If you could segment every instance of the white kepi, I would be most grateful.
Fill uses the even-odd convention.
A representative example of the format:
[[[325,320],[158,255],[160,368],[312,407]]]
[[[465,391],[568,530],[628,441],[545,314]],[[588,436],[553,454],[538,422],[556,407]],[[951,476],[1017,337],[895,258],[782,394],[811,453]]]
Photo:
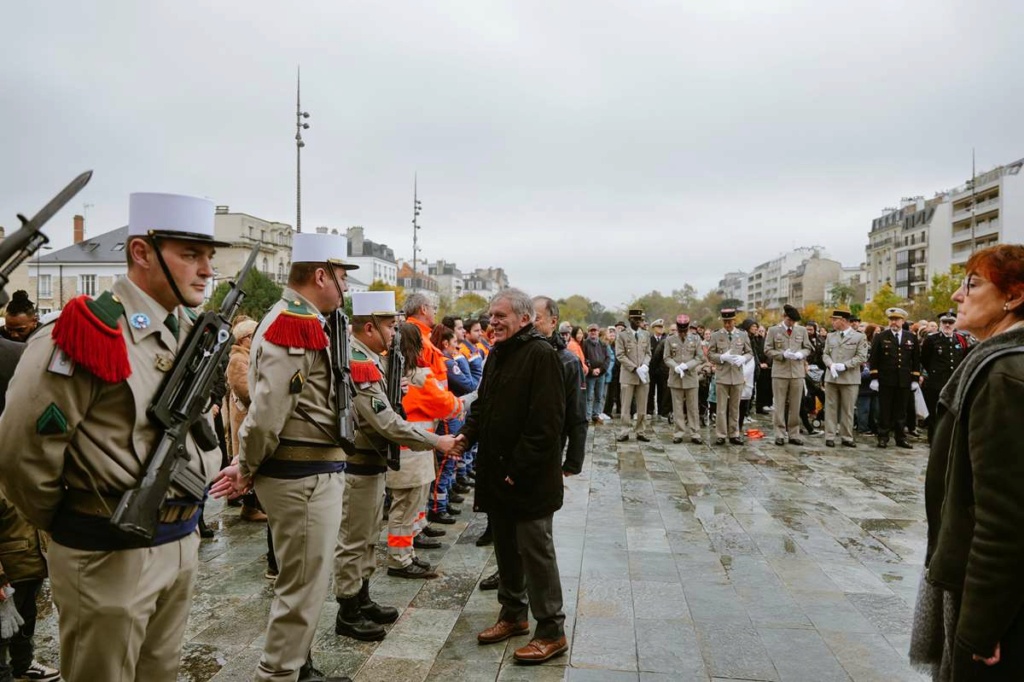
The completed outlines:
[[[368,291],[364,292],[354,292],[350,295],[352,303],[352,310],[353,316],[395,317],[399,314],[395,308],[395,291]]]
[[[358,269],[357,265],[347,263],[343,260],[347,255],[347,239],[344,235],[316,233],[298,233],[293,236],[292,253],[292,263],[330,263],[348,270]]]
[[[214,220],[215,210],[213,202],[207,199],[183,195],[160,193],[131,193],[129,200],[129,218],[128,233],[129,237],[148,237],[182,239],[205,242],[218,246],[230,246],[230,243],[216,240],[214,230]]]

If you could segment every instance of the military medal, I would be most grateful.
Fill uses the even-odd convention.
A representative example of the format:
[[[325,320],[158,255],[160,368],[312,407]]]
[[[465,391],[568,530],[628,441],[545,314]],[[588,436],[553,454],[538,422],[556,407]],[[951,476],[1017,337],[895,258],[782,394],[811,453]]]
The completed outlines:
[[[173,359],[170,355],[157,354],[155,360],[155,368],[162,372],[168,372],[173,366]]]
[[[143,313],[137,313],[130,316],[129,322],[132,327],[139,330],[143,330],[149,327],[150,323],[149,317]]]

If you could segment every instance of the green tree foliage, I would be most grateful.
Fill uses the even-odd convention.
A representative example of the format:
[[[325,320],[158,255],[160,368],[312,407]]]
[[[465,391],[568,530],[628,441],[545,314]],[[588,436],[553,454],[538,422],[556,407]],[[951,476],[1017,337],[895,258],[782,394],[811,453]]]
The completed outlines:
[[[840,282],[835,282],[829,291],[828,305],[832,306],[849,305],[850,306],[857,292],[854,287],[848,284],[844,284]]]
[[[929,319],[933,319],[943,312],[956,307],[952,297],[960,287],[965,275],[964,267],[954,264],[947,273],[933,275],[930,286],[927,292],[927,298],[932,314]]]
[[[584,296],[576,294],[569,297],[555,300],[559,308],[559,320],[569,322],[574,325],[582,326],[588,323],[591,311],[592,302]]]
[[[886,310],[891,307],[898,307],[904,305],[905,301],[894,292],[890,284],[886,283],[864,307],[860,316],[863,321],[885,326],[887,323]]]
[[[405,292],[404,287],[396,285],[390,285],[379,279],[376,279],[367,287],[368,291],[395,291],[395,297],[396,307],[400,310],[404,304],[406,295]]]
[[[281,298],[283,288],[255,268],[250,270],[242,286],[245,296],[238,312],[257,320],[261,319],[273,304]],[[230,285],[229,281],[223,281],[215,289],[206,306],[207,310],[217,310],[230,290]]]
[[[488,301],[483,297],[478,294],[470,292],[464,294],[456,300],[452,306],[451,313],[465,317],[479,314],[487,310],[488,306]]]

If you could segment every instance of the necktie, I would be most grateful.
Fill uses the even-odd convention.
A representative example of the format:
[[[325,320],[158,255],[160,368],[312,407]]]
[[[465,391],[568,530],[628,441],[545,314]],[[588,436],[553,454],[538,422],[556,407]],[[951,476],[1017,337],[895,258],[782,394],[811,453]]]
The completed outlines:
[[[901,343],[901,335],[902,334],[899,333],[895,334],[897,343],[897,345],[900,345]]]
[[[733,339],[733,332],[729,332],[728,335],[728,336],[730,343]]]
[[[790,336],[792,335],[792,328],[787,328],[787,335]]]
[[[178,339],[179,329],[179,323],[176,314],[172,313],[165,318],[164,323],[166,327],[173,335],[176,341]]]
[[[634,331],[634,339],[637,340],[639,339],[638,331]]]

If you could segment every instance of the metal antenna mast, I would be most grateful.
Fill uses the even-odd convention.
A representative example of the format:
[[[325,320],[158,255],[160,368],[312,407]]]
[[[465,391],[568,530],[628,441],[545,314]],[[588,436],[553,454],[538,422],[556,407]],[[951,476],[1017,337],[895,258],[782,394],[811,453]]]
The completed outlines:
[[[301,74],[300,67],[297,68],[296,133],[295,137],[297,152],[296,195],[296,231],[301,233],[301,150],[305,145],[302,139],[302,130],[311,127],[303,120],[309,118],[310,114],[308,112],[302,111],[300,94],[301,86]]]
[[[418,217],[421,211],[422,203],[418,200],[417,179],[417,175],[414,173],[414,213],[412,221],[414,229],[413,246],[413,286],[415,289],[417,276],[418,242],[418,231],[420,227],[418,224]]]

